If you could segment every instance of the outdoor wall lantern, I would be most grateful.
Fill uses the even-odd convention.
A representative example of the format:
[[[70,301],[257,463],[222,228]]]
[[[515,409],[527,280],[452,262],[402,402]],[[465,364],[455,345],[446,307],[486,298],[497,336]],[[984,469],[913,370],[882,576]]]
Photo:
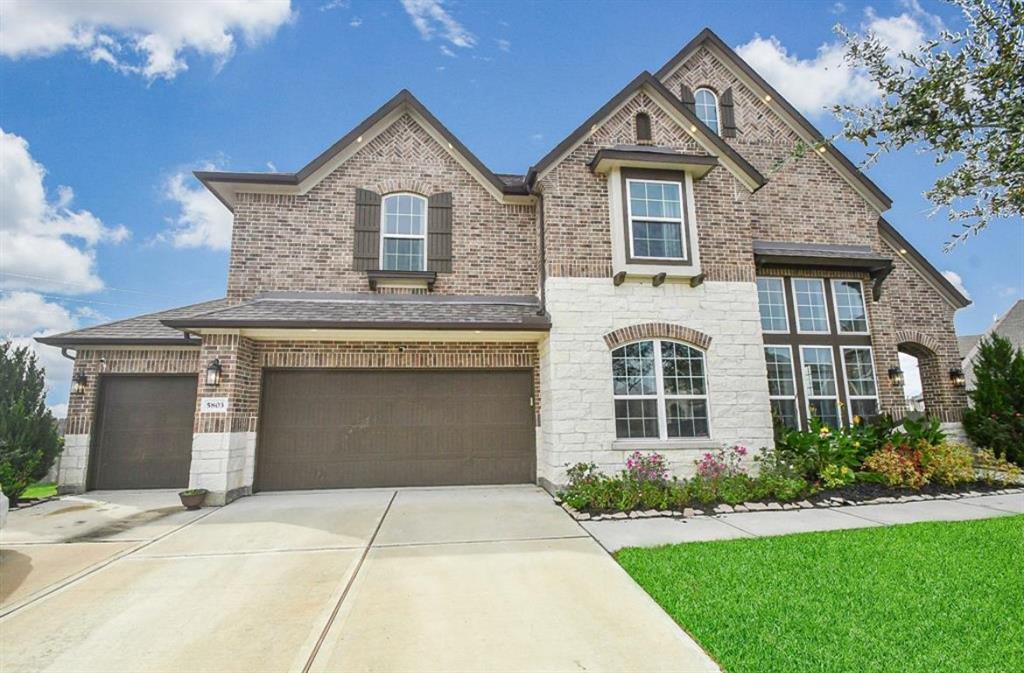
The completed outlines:
[[[206,384],[209,386],[217,386],[221,383],[222,370],[222,366],[218,358],[215,358],[211,364],[206,368]]]
[[[71,392],[76,395],[84,393],[85,391],[88,379],[86,375],[82,372],[78,372],[72,379],[72,388]]]
[[[962,369],[954,367],[950,369],[949,374],[952,385],[957,388],[964,388],[966,384],[966,381],[964,373]]]
[[[896,386],[902,386],[904,383],[904,376],[902,370],[898,367],[893,367],[888,370],[888,374],[890,382]]]

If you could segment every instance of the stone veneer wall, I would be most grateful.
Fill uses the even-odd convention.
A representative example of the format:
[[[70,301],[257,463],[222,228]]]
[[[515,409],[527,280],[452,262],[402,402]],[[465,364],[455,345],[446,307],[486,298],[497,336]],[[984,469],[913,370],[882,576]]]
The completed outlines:
[[[199,349],[194,347],[145,349],[135,348],[105,349],[84,349],[77,352],[72,375],[85,374],[88,379],[83,393],[70,395],[65,430],[65,447],[59,459],[58,488],[60,493],[77,493],[85,491],[92,427],[100,377],[105,374],[155,374],[160,373],[175,374],[198,372]]]
[[[608,278],[548,278],[546,289],[553,325],[549,338],[541,346],[541,386],[546,408],[541,420],[542,445],[538,459],[538,477],[554,484],[564,483],[564,465],[592,461],[610,473],[623,468],[626,455],[636,448],[657,450],[666,455],[675,474],[690,475],[694,461],[703,451],[737,443],[756,449],[774,444],[755,284],[747,282],[707,282],[695,289],[680,283],[668,283],[656,288],[647,283],[629,281],[616,288]],[[710,336],[710,347],[706,350],[711,432],[711,439],[676,441],[667,446],[686,447],[666,449],[656,443],[640,441],[616,441],[612,380],[611,350],[603,337],[611,331],[649,322],[671,323],[681,329],[672,335]]]
[[[378,192],[411,191],[427,196],[441,192],[453,193],[452,273],[439,273],[433,292],[444,294],[530,295],[538,292],[539,252],[535,206],[501,204],[410,116],[405,114],[306,194],[297,196],[244,193],[237,195],[227,294],[230,301],[243,301],[262,291],[368,291],[366,273],[352,269],[353,253],[355,190],[361,187]]]

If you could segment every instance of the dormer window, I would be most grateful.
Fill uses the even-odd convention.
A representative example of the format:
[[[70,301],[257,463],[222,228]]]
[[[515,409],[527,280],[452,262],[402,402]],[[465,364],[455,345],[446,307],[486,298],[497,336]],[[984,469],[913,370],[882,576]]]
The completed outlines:
[[[385,196],[383,200],[381,232],[381,249],[380,269],[387,271],[426,271],[427,198],[409,193],[398,193]]]
[[[715,93],[709,89],[705,88],[700,88],[695,91],[694,96],[694,110],[698,118],[702,122],[717,134],[720,134],[719,112],[718,99]]]

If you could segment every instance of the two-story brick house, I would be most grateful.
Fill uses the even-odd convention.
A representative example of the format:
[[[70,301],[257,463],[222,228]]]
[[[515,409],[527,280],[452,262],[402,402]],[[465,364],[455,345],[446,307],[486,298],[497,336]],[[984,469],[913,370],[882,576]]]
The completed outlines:
[[[953,312],[969,302],[882,217],[891,200],[712,32],[705,30],[655,74],[643,72],[523,175],[495,175],[406,90],[295,174],[200,172],[196,175],[235,215],[226,298],[39,339],[75,352],[74,382],[60,473],[61,489],[204,486],[216,504],[255,490],[445,484],[560,483],[565,464],[588,460],[616,470],[635,449],[661,451],[684,475],[700,451],[735,442],[757,447],[773,443],[773,414],[790,426],[806,426],[812,413],[836,425],[883,412],[903,414],[898,351],[919,357],[928,412],[955,422],[966,399],[949,374],[958,364]]]

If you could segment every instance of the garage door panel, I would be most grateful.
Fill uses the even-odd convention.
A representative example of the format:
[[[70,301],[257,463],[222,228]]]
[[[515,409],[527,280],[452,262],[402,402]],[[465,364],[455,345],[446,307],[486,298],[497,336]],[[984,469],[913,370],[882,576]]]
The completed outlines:
[[[533,482],[535,475],[535,433],[531,403],[532,375],[527,371],[397,371],[306,370],[265,372],[257,461],[256,489],[264,490],[415,485],[435,485]]]
[[[97,489],[183,488],[188,485],[197,382],[196,376],[104,376],[101,381],[95,436],[90,458],[90,487]]]

